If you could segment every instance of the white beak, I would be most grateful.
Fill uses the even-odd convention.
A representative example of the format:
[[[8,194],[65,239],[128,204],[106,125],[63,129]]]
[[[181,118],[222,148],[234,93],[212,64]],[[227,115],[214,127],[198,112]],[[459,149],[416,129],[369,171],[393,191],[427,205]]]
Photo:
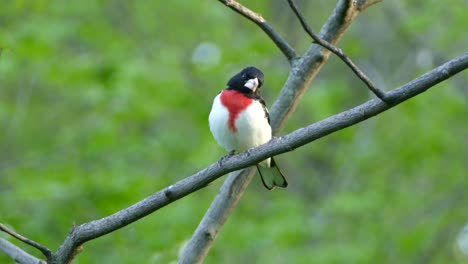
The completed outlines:
[[[255,92],[257,88],[259,83],[258,78],[252,78],[254,79],[249,79],[245,84],[244,86],[250,89]]]

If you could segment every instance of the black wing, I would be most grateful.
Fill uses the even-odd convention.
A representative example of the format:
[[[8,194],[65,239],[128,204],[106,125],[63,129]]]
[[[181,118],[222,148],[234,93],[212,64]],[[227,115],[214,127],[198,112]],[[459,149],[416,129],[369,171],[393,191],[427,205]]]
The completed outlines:
[[[269,126],[270,124],[271,126],[269,112],[267,107],[266,106],[265,100],[261,97],[259,97],[258,101],[259,99],[259,101],[262,105],[265,112],[265,117],[267,118]]]

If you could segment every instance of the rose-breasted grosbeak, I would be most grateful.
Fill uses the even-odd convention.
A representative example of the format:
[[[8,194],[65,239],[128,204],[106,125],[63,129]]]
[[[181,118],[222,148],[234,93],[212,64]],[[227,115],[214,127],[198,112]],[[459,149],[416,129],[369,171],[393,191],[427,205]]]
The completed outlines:
[[[268,142],[272,137],[269,114],[264,101],[260,94],[260,89],[264,80],[264,75],[260,70],[254,67],[247,67],[230,79],[227,84],[227,88],[223,90],[215,97],[211,111],[209,115],[209,123],[210,129],[215,139],[218,143],[232,154],[236,152],[241,152]],[[283,187],[287,187],[288,183],[272,157],[263,161],[256,165],[262,180],[263,185],[269,190],[273,189],[276,186]]]

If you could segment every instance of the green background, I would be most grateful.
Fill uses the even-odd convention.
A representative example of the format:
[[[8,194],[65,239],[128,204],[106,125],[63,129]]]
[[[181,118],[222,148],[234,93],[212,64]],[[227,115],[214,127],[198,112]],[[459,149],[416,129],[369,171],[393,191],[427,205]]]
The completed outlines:
[[[213,99],[232,75],[247,65],[255,65],[265,72],[264,96],[270,107],[287,77],[289,65],[270,39],[256,26],[216,1],[92,1],[6,0],[0,6],[0,170],[0,222],[56,251],[73,225],[107,216],[217,161],[226,152],[214,142],[208,128],[207,119]],[[280,156],[278,160],[290,183],[289,189],[267,192],[256,176],[209,253],[205,263],[453,263],[467,263],[457,246],[456,239],[463,227],[468,224],[468,121],[468,78],[465,72],[415,98],[372,119]],[[380,88],[390,91],[465,51],[468,45],[466,1],[394,1],[376,4],[360,15],[347,31],[339,45]],[[74,263],[175,263],[182,246],[191,236],[222,183],[222,178],[208,187],[172,204],[127,227],[87,243]],[[314,81],[284,130],[284,134],[350,108],[373,97],[366,88],[340,60],[332,56]],[[260,13],[302,54],[311,43],[284,0],[243,2]],[[300,9],[317,32],[334,8],[335,1],[300,1]],[[40,256],[37,251],[0,234],[31,253]],[[0,264],[13,262],[0,252]]]

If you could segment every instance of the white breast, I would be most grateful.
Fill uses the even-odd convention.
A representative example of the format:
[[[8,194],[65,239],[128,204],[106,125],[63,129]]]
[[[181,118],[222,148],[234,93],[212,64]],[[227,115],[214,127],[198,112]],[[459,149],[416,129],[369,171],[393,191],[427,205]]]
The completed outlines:
[[[218,143],[220,145],[228,151],[235,150],[236,144],[236,137],[228,128],[229,113],[226,107],[222,105],[220,98],[220,93],[214,99],[211,111],[209,115],[209,126],[212,134],[215,139]]]
[[[217,143],[228,151],[234,150],[237,152],[241,152],[253,147],[261,145],[269,141],[272,136],[272,132],[261,103],[257,101],[255,101],[239,114],[235,122],[237,132],[228,129],[229,113],[226,107],[221,103],[220,94],[214,98],[212,109],[209,115],[209,127]],[[260,164],[269,167],[270,159],[267,159]]]
[[[238,145],[239,151],[243,151],[249,148],[261,145],[267,142],[271,139],[272,135],[272,131],[265,114],[263,107],[260,102],[254,101],[246,110],[240,113],[236,121],[236,126],[238,130],[237,137],[238,135]]]

